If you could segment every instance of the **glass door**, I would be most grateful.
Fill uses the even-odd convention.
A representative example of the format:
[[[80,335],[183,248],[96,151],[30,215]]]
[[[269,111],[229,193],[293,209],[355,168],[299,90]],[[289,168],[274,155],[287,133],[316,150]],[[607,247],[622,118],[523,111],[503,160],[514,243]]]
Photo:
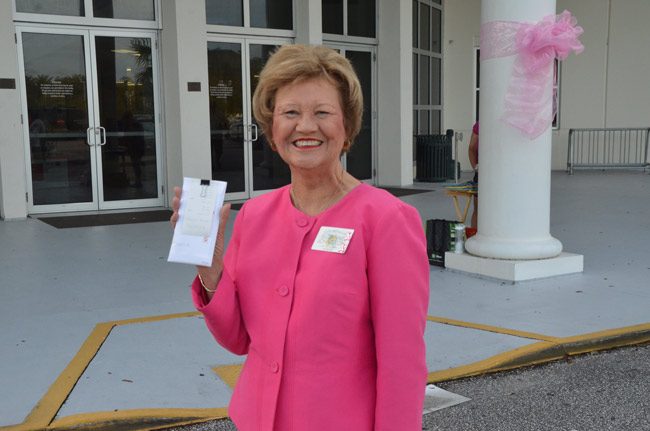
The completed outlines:
[[[360,81],[364,103],[364,106],[361,129],[353,144],[351,149],[343,158],[344,165],[347,171],[356,178],[365,182],[374,183],[374,169],[376,165],[375,156],[375,129],[376,110],[375,97],[375,54],[374,47],[337,45],[332,44],[328,45],[342,54],[351,62]]]
[[[156,110],[154,35],[150,33],[105,33],[72,29],[35,27],[17,27],[24,102],[23,111],[25,134],[27,138],[26,155],[31,192],[28,196],[29,212],[34,213],[125,208],[162,205],[158,133]]]
[[[126,208],[162,205],[158,134],[156,94],[155,45],[154,36],[146,33],[122,33],[117,36],[113,33],[93,32],[92,59],[95,68],[94,103],[94,124],[98,125],[100,142],[95,148],[98,152],[97,177],[99,204],[100,209]]]
[[[99,141],[91,124],[92,101],[88,68],[89,60],[89,36],[87,32],[77,31],[46,33],[34,29],[18,31],[22,56],[24,97],[23,108],[23,124],[26,129],[29,142],[26,149],[29,162],[28,173],[32,188],[28,198],[31,210],[38,208],[51,208],[55,210],[91,210],[97,207],[96,187],[92,187],[96,152],[92,150]]]
[[[252,117],[251,100],[261,70],[273,51],[285,41],[277,40],[245,38],[213,37],[208,42],[208,59],[211,141],[212,178],[228,182],[226,199],[231,200],[245,199],[289,183],[290,178],[288,167],[275,152],[271,150],[266,138]]]

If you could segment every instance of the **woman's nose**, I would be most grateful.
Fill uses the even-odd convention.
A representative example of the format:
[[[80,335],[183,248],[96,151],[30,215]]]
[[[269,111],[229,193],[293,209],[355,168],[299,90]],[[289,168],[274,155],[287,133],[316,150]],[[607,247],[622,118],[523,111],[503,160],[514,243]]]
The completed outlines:
[[[315,130],[317,128],[315,120],[313,116],[309,114],[305,114],[300,116],[296,128],[297,131],[306,132]]]

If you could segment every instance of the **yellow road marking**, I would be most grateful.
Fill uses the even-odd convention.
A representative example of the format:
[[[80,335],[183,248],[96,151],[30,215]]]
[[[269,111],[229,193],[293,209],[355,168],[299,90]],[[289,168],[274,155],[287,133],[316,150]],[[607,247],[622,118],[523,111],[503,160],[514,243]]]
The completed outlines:
[[[200,409],[148,409],[100,412],[74,415],[55,420],[55,416],[79,379],[115,326],[143,323],[195,316],[201,316],[196,312],[182,313],[112,321],[97,324],[72,360],[21,424],[0,427],[0,431],[27,431],[77,429],[90,431],[107,429],[129,431],[145,431],[200,422],[227,417],[227,407]],[[428,380],[432,383],[541,363],[571,355],[641,343],[650,342],[650,323],[636,325],[569,337],[556,337],[482,324],[432,316],[428,316],[427,321],[532,339],[540,341],[467,365],[429,373]],[[241,365],[215,366],[214,371],[228,386],[233,387],[241,371]]]
[[[441,317],[431,316],[427,316],[427,320],[433,322],[462,327],[497,333],[510,335],[519,337],[552,342],[557,342],[561,339],[556,337],[530,332],[522,331],[494,326],[464,321]]]

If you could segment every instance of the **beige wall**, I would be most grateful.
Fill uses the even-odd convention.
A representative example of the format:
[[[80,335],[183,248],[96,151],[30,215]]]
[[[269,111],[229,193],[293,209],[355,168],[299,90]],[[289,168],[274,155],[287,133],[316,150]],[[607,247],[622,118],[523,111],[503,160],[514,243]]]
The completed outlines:
[[[607,98],[606,121],[607,127],[627,127],[650,126],[650,0],[612,0],[611,15],[610,19],[609,56],[607,76]]]
[[[569,128],[599,127],[625,127],[650,126],[650,26],[647,21],[650,16],[650,0],[557,0],[557,11],[569,10],[577,17],[578,23],[585,31],[581,38],[586,50],[581,55],[572,55],[562,63],[560,95],[560,129],[553,132],[553,169],[565,169],[568,132]],[[472,120],[473,56],[473,38],[479,34],[480,12],[480,0],[445,1],[444,48],[444,129],[450,128],[464,132],[465,138],[461,145],[460,153],[466,150]],[[470,169],[466,158],[460,157],[462,169]]]
[[[480,25],[480,0],[463,0],[461,1],[448,1],[444,2],[443,69],[443,118],[442,131],[449,129],[463,133],[463,140],[458,142],[458,152],[462,170],[471,170],[467,154],[467,150],[474,118],[473,110],[474,86],[474,45],[478,40]]]

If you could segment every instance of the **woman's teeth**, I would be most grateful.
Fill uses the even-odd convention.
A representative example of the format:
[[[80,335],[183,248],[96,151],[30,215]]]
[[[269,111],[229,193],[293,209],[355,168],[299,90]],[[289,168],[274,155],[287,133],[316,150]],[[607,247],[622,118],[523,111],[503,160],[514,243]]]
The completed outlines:
[[[300,141],[296,141],[295,140],[294,145],[301,148],[306,147],[313,147],[321,145],[321,141],[313,140],[302,140]]]

